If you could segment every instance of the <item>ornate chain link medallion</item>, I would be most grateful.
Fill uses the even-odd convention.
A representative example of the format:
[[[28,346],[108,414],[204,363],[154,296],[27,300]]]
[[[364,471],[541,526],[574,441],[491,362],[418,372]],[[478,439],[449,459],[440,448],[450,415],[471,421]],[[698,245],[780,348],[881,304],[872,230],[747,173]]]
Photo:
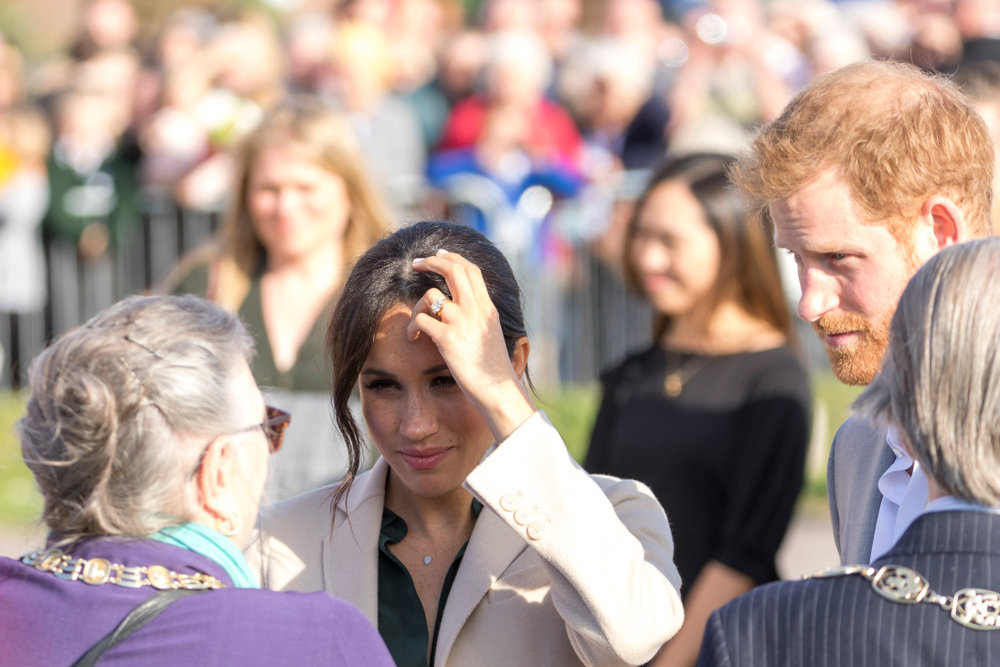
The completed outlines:
[[[50,548],[31,552],[22,556],[21,562],[40,571],[49,571],[59,578],[69,580],[80,580],[91,585],[102,585],[108,583],[129,588],[139,588],[147,585],[160,590],[175,589],[199,590],[224,588],[226,585],[211,575],[200,573],[191,575],[176,573],[160,565],[144,566],[126,566],[114,563],[102,558],[85,559],[72,557],[58,548]]]
[[[831,578],[858,574],[869,580],[875,592],[888,600],[903,604],[917,604],[923,602],[937,605],[949,612],[952,619],[966,627],[977,630],[994,630],[1000,628],[1000,593],[988,590],[971,588],[963,589],[950,596],[943,596],[933,591],[925,578],[914,570],[903,566],[889,565],[878,568],[867,566],[856,565],[831,568],[803,578]]]

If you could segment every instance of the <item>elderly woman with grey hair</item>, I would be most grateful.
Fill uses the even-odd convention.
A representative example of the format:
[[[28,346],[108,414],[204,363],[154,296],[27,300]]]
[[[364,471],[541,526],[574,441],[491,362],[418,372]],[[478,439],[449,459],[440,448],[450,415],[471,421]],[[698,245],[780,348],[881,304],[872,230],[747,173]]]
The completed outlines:
[[[913,277],[903,294],[892,323],[888,350],[880,373],[853,406],[872,421],[895,425],[907,450],[926,475],[929,489],[925,512],[951,508],[980,509],[1000,507],[1000,307],[1000,240],[992,238],[962,244],[939,254]]]
[[[803,582],[781,582],[756,589],[715,612],[707,625],[699,666],[769,664],[990,665],[1000,651],[1000,480],[1000,239],[989,238],[952,246],[935,255],[911,278],[892,320],[888,350],[880,372],[854,405],[867,418],[896,427],[917,468],[928,477],[928,503],[901,534],[889,552],[871,564],[834,568]]]
[[[16,560],[0,558],[0,638],[4,665],[101,664],[156,665],[199,664],[303,664],[391,666],[392,662],[377,632],[358,611],[324,593],[301,595],[260,591],[240,551],[255,521],[267,473],[268,455],[278,449],[290,415],[266,407],[247,365],[254,345],[237,317],[206,301],[189,297],[128,298],[65,335],[39,356],[32,370],[27,413],[18,423],[24,457],[44,497],[43,519],[51,530],[47,547]]]

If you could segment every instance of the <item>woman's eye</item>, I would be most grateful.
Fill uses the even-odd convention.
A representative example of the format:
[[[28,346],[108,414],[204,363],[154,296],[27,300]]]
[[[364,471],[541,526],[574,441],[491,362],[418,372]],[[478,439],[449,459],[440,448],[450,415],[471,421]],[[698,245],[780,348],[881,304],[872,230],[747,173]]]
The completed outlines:
[[[431,383],[433,387],[444,388],[449,388],[457,386],[456,382],[452,376],[438,376],[433,379]]]
[[[388,380],[376,380],[369,383],[365,384],[365,388],[377,394],[385,394],[397,388],[396,383]]]

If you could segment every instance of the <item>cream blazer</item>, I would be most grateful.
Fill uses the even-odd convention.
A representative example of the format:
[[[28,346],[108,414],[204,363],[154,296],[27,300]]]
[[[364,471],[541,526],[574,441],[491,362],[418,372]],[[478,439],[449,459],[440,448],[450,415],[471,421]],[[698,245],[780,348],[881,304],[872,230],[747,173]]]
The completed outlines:
[[[439,632],[434,667],[569,666],[639,665],[651,659],[662,644],[677,632],[683,620],[679,575],[672,561],[673,541],[665,513],[649,489],[639,482],[588,474],[569,455],[561,438],[542,413],[538,411],[499,446],[494,446],[467,478],[464,486],[484,504],[445,606]],[[377,625],[378,547],[388,466],[381,458],[372,469],[358,477],[347,498],[338,505],[331,532],[331,486],[280,503],[262,512],[256,532],[245,552],[263,587],[276,590],[325,591],[354,605]]]

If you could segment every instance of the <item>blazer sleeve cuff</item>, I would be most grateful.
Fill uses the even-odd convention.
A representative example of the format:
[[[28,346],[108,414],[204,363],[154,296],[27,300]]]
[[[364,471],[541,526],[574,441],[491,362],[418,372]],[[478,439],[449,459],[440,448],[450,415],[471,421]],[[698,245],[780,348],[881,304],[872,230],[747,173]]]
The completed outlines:
[[[638,482],[588,474],[572,459],[561,438],[542,411],[537,412],[494,449],[468,477],[464,486],[527,542],[546,562],[551,575],[553,600],[562,617],[566,620],[574,646],[586,664],[618,664],[605,653],[609,649],[625,664],[640,664],[651,658],[662,643],[678,630],[684,615],[678,592],[680,580],[672,560],[673,546],[669,525],[662,509],[648,488]]]

